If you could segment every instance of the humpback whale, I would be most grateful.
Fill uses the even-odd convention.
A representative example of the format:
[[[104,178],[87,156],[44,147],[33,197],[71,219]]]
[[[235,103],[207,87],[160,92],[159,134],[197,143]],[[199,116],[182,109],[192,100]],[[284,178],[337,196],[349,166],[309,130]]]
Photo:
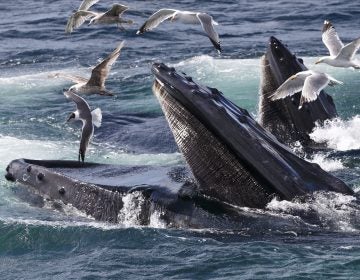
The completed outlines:
[[[309,134],[315,126],[316,122],[320,122],[337,117],[337,113],[335,105],[331,96],[322,91],[316,100],[310,103],[306,104],[298,111],[300,101],[301,91],[290,97],[281,100],[271,101],[271,96],[278,88],[284,82],[293,75],[299,72],[308,70],[301,59],[297,57],[282,43],[276,37],[270,37],[268,47],[266,53],[261,59],[261,71],[259,111],[259,123],[266,129],[276,136],[279,141],[288,144],[298,141],[304,146],[310,146],[314,147],[314,144],[310,138]]]
[[[159,102],[179,147],[190,170],[183,166],[168,167],[126,166],[91,163],[80,164],[73,161],[41,161],[22,159],[12,161],[6,169],[6,178],[28,186],[44,197],[61,201],[73,206],[98,220],[118,223],[127,198],[131,193],[140,196],[137,202],[141,211],[137,214],[141,225],[149,224],[151,214],[157,211],[168,226],[185,227],[242,227],[247,217],[238,207],[263,208],[274,198],[289,200],[308,195],[316,191],[332,191],[352,195],[353,191],[339,179],[327,173],[316,164],[310,163],[300,158],[256,122],[247,111],[235,105],[216,89],[199,85],[193,81],[191,77],[177,73],[175,69],[161,64],[154,64],[152,70],[155,76],[153,91]]]

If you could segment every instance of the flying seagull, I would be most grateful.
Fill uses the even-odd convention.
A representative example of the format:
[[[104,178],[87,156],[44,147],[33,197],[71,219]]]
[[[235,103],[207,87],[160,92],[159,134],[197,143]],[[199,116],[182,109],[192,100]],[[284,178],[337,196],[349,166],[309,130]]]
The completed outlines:
[[[324,63],[336,67],[342,67],[346,68],[348,67],[352,67],[356,69],[360,69],[360,64],[353,58],[360,47],[360,38],[359,38],[344,46],[336,31],[334,27],[330,21],[325,20],[322,32],[322,40],[325,45],[329,50],[330,56],[322,57],[314,64]]]
[[[128,7],[120,4],[114,4],[111,9],[103,13],[97,13],[93,12],[94,16],[95,17],[92,17],[89,23],[89,25],[94,24],[108,24],[117,23],[120,28],[122,23],[132,24],[134,22],[131,20],[126,20],[121,18],[122,14],[127,10],[128,10]]]
[[[327,85],[332,86],[339,84],[343,84],[342,82],[335,79],[328,74],[311,70],[307,70],[305,71],[301,71],[287,79],[275,92],[275,93],[270,96],[271,100],[283,99],[288,96],[291,96],[298,92],[302,91],[300,101],[299,108],[300,110],[305,102],[311,102],[316,100],[322,89],[324,89]]]
[[[81,120],[83,124],[82,129],[78,159],[80,161],[84,162],[86,150],[93,135],[94,130],[94,126],[101,127],[102,115],[100,107],[90,112],[90,108],[87,102],[81,97],[71,91],[68,91],[63,93],[66,97],[66,98],[70,99],[75,102],[77,109],[76,111],[72,112],[67,120],[68,122],[72,119],[77,120]]]
[[[93,15],[92,13],[87,11],[89,8],[99,1],[100,0],[83,0],[78,10],[71,15],[67,23],[65,30],[66,33],[72,33],[74,29],[79,27],[88,19]]]
[[[65,32],[70,33],[76,28],[80,27],[86,20],[90,19],[89,25],[96,24],[111,24],[116,23],[120,29],[124,28],[120,25],[124,23],[131,24],[134,22],[131,20],[126,20],[121,18],[122,14],[128,9],[128,7],[120,4],[114,4],[111,9],[107,11],[102,13],[84,10],[79,10],[72,15],[66,27]]]
[[[93,94],[97,94],[110,96],[114,95],[112,93],[106,90],[105,85],[105,81],[107,78],[110,70],[112,66],[120,55],[120,52],[124,45],[125,41],[122,41],[114,51],[105,59],[93,68],[90,79],[87,79],[80,76],[60,73],[57,73],[49,77],[58,78],[58,77],[71,80],[76,83],[68,89],[77,93],[89,95]]]
[[[201,24],[204,30],[212,43],[217,50],[221,52],[220,40],[218,33],[214,30],[214,25],[218,25],[218,23],[214,21],[212,17],[205,13],[183,11],[172,9],[161,9],[152,15],[151,15],[149,19],[145,22],[137,32],[137,34],[142,34],[155,28],[161,23],[166,20],[170,20],[171,22],[176,21],[180,21],[184,23],[193,24]]]

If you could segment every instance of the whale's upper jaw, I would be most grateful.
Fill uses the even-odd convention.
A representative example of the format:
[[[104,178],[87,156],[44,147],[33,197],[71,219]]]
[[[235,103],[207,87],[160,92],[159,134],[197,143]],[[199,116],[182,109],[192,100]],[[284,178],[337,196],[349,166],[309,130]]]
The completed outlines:
[[[200,187],[200,191],[206,195],[234,205],[260,208],[265,206],[275,195],[283,199],[289,199],[319,190],[331,190],[351,194],[352,192],[343,182],[324,171],[318,166],[302,160],[292,153],[288,148],[277,141],[275,137],[262,128],[246,111],[225,98],[223,94],[217,90],[196,84],[191,78],[177,73],[174,68],[170,68],[162,64],[153,64],[152,71],[156,77],[153,88],[154,94],[158,99],[177,143]]]
[[[153,88],[154,93],[158,99],[181,152],[184,156],[198,184],[200,192],[209,197],[236,205],[258,208],[263,208],[273,197],[275,193],[268,184],[264,183],[260,175],[256,177],[245,169],[242,163],[226,144],[221,140],[222,136],[216,134],[220,131],[216,128],[223,122],[223,117],[218,115],[227,110],[226,105],[220,101],[222,94],[215,89],[200,86],[193,82],[190,77],[179,75],[173,68],[169,68],[162,64],[154,64],[152,70],[156,77]],[[244,110],[237,112],[238,116],[233,119],[234,125],[240,118],[244,121],[249,114]],[[230,127],[225,131],[232,132]],[[276,194],[281,197],[280,193]]]
[[[269,40],[268,50],[266,55],[268,60],[271,64],[274,75],[277,82],[280,85],[288,78],[298,72],[303,71],[307,69],[303,63],[303,59],[299,58],[294,54],[279,40],[275,37],[271,36]]]

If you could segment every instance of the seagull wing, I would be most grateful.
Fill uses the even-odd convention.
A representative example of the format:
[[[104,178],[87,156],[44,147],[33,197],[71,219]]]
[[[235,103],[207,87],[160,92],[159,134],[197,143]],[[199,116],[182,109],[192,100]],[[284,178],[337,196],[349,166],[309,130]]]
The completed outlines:
[[[83,1],[80,6],[78,10],[82,10],[86,11],[87,10],[96,3],[100,1],[98,0],[83,0]]]
[[[149,18],[141,27],[137,32],[137,34],[141,34],[145,32],[149,31],[155,28],[161,23],[166,20],[172,17],[176,13],[179,11],[172,9],[161,9],[155,13],[149,17]]]
[[[287,96],[291,96],[298,92],[302,90],[306,76],[302,75],[294,75],[289,78],[270,96],[271,100],[275,100],[282,99],[286,98]]]
[[[105,59],[95,67],[92,71],[91,77],[87,83],[87,85],[104,87],[103,86],[105,85],[105,81],[107,77],[112,66],[119,56],[120,52],[123,47],[126,41],[122,41],[116,49]]]
[[[360,38],[359,38],[344,46],[338,55],[338,57],[340,57],[344,59],[349,60],[349,61],[353,59],[357,51],[359,50],[360,46]]]
[[[344,46],[337,33],[333,25],[329,21],[325,21],[324,24],[322,32],[322,40],[325,45],[328,49],[331,56],[337,56],[340,52],[343,47]]]
[[[93,12],[80,10],[74,13],[73,13],[69,19],[65,28],[65,32],[68,33],[74,32],[73,31],[74,29],[79,27],[89,18],[97,15],[98,14]]]
[[[212,43],[216,49],[220,52],[221,52],[221,49],[219,36],[217,32],[215,31],[213,23],[215,23],[214,22],[213,18],[209,15],[205,13],[199,13],[196,15],[200,22],[204,30]]]
[[[343,85],[343,82],[338,80],[327,74],[326,74],[329,80],[329,81],[328,85],[330,86]]]
[[[91,117],[91,113],[90,108],[88,104],[85,100],[85,99],[70,91],[63,92],[67,99],[68,99],[72,100],[76,105],[77,109],[79,112],[79,116],[83,118],[83,119],[86,119],[86,115],[90,115]],[[85,118],[84,117],[85,114]]]
[[[302,91],[302,95],[301,95],[299,108],[301,108],[304,102],[310,102],[316,100],[322,89],[323,89],[328,85],[329,81],[329,79],[327,75],[323,73],[319,73],[317,72],[309,76],[305,79],[304,86]]]
[[[104,13],[106,14],[103,15],[108,16],[114,16],[112,17],[121,16],[126,10],[130,9],[128,7],[120,4],[114,4],[111,9]]]
[[[47,76],[50,78],[62,78],[70,80],[76,83],[85,83],[89,80],[85,78],[80,76],[67,74],[63,73],[57,73]]]

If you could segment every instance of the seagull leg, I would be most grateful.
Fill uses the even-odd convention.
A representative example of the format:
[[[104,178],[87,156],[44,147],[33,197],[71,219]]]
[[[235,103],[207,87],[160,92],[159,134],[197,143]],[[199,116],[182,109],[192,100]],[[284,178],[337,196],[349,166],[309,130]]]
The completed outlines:
[[[79,152],[78,159],[79,163],[81,159],[82,163],[84,163],[85,156],[85,153],[80,147]]]

